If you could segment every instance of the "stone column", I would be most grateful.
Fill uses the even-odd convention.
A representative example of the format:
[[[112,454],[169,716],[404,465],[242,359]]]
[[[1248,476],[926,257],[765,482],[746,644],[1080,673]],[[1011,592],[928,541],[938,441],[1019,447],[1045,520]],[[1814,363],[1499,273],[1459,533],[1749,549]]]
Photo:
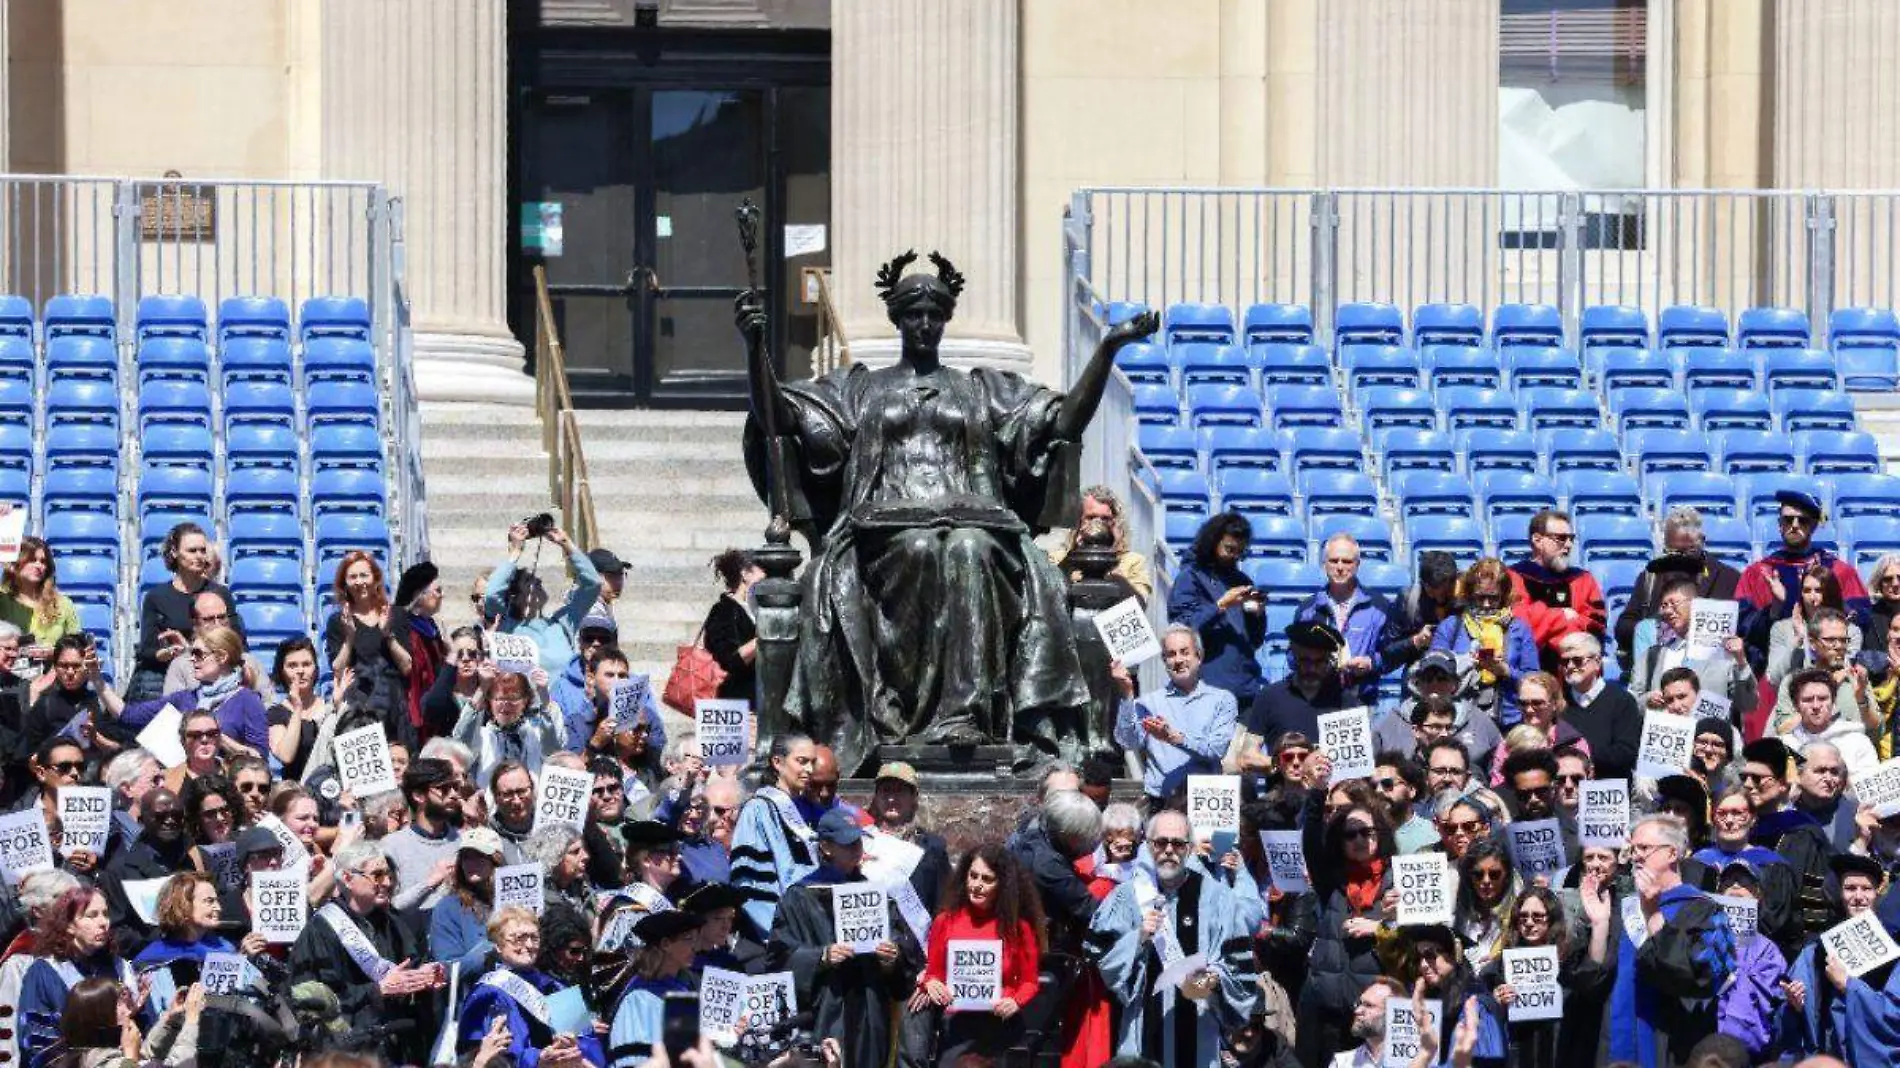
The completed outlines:
[[[381,181],[404,200],[407,286],[412,308],[418,389],[424,399],[532,403],[533,381],[523,372],[523,347],[507,328],[504,245],[506,238],[506,5],[495,0],[328,0],[322,6],[321,146],[324,177]]]
[[[936,248],[968,279],[941,349],[946,362],[960,366],[986,365],[1027,372],[1031,356],[1022,336],[1018,234],[1021,211],[1018,146],[1019,0],[832,0],[832,178],[835,295],[854,361],[880,364],[897,358],[898,343],[873,285],[877,268],[893,255],[914,247],[921,257]],[[1045,229],[1049,241],[1058,239],[1053,220]]]

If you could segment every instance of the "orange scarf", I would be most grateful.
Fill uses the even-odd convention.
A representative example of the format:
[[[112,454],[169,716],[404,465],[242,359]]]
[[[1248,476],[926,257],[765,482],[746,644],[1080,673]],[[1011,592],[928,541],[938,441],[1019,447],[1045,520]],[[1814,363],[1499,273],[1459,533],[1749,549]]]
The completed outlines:
[[[1362,866],[1347,864],[1344,890],[1349,904],[1355,914],[1362,914],[1372,911],[1380,902],[1383,880],[1387,862],[1384,857],[1375,857]]]

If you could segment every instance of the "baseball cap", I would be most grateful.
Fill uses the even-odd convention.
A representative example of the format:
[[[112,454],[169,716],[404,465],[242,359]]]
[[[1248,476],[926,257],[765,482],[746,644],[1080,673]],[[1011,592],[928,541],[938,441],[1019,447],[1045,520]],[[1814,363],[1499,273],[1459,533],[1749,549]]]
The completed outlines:
[[[915,788],[919,786],[919,777],[910,763],[893,761],[882,765],[876,775],[876,781],[891,780],[903,782]]]
[[[623,574],[628,566],[610,550],[603,547],[590,550],[586,556],[598,572],[604,576],[614,574]]]
[[[851,845],[859,843],[862,838],[862,831],[855,819],[842,808],[834,808],[821,818],[816,829],[817,839],[837,845]]]
[[[270,830],[260,827],[252,827],[241,833],[236,841],[235,855],[241,861],[255,854],[283,851],[284,846]]]
[[[1459,673],[1455,656],[1448,651],[1441,649],[1432,649],[1423,654],[1411,670],[1414,675],[1420,675],[1430,672],[1438,672],[1450,677],[1457,678]]]
[[[490,827],[477,827],[461,833],[458,844],[458,852],[473,852],[494,858],[498,861],[504,857],[505,847],[499,834]]]

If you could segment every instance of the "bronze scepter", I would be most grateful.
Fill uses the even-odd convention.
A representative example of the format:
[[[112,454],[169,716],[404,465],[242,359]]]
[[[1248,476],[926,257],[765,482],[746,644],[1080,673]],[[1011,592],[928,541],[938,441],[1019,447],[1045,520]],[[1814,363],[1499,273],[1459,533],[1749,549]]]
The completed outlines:
[[[768,403],[759,414],[767,441],[765,458],[769,491],[771,515],[765,535],[770,544],[784,544],[790,540],[789,506],[785,493],[776,406]],[[746,266],[748,299],[757,298],[759,282],[758,245],[761,210],[748,196],[735,210],[735,219]],[[769,366],[769,337],[763,341],[761,348]]]

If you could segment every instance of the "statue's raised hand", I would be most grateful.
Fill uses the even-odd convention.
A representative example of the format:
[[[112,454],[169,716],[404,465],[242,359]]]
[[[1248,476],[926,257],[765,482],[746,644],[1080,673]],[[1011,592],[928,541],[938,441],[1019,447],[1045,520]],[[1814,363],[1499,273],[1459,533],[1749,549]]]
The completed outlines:
[[[1112,327],[1103,339],[1102,345],[1111,351],[1117,351],[1129,344],[1148,338],[1156,332],[1160,325],[1160,314],[1152,310],[1147,310]]]
[[[735,323],[750,348],[756,351],[763,346],[768,322],[763,297],[757,291],[748,290],[735,300]]]

